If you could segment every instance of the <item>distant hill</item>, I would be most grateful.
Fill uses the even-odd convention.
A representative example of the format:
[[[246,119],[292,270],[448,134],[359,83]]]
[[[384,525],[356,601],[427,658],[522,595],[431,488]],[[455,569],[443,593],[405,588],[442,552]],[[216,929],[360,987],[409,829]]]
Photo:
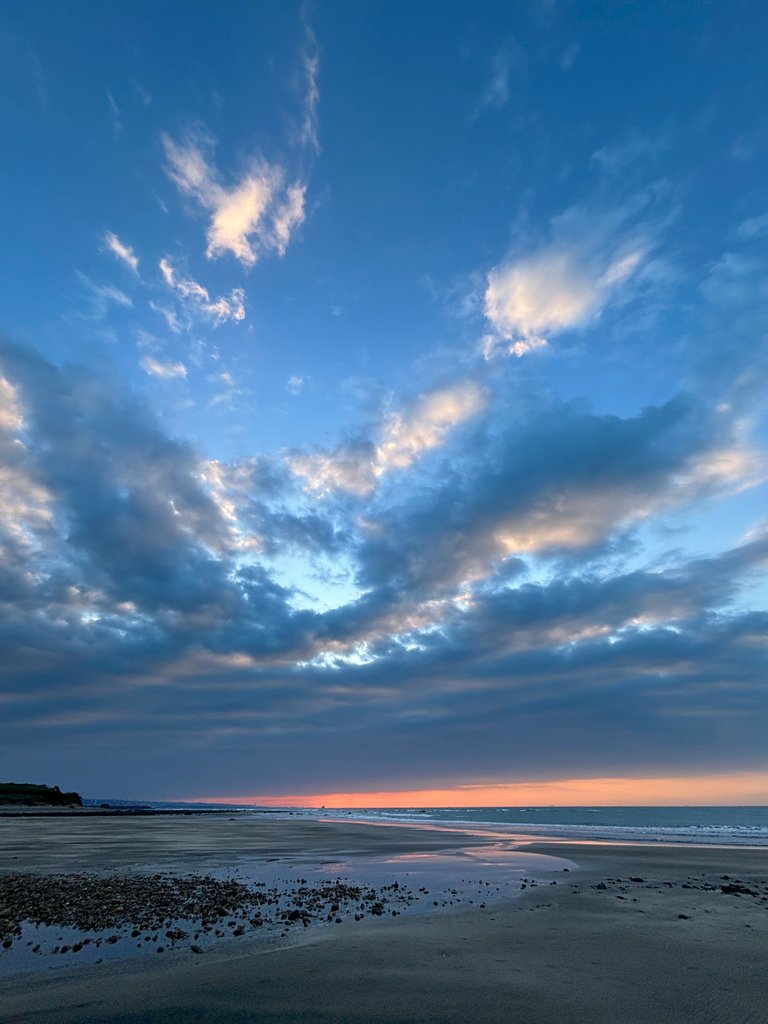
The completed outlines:
[[[82,798],[77,792],[61,792],[58,786],[50,787],[45,785],[13,783],[0,783],[0,805],[9,805],[38,807],[82,805]]]

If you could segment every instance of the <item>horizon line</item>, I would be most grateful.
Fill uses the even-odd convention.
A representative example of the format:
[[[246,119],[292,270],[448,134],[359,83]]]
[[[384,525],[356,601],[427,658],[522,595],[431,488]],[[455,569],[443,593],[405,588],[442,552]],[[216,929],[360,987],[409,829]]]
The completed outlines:
[[[691,777],[675,776],[637,778],[605,777],[551,780],[543,782],[465,784],[450,787],[364,791],[356,790],[295,794],[204,795],[179,798],[179,802],[220,803],[273,807],[326,809],[393,809],[406,807],[425,810],[442,808],[520,806],[556,807],[601,806],[768,806],[768,770],[709,774]]]

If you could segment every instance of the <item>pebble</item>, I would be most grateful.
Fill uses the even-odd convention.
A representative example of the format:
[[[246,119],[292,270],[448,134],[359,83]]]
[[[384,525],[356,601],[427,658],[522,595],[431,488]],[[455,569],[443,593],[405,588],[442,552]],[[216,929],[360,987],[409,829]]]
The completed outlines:
[[[282,924],[286,931],[295,922],[306,928],[312,921],[325,920],[342,923],[341,912],[357,909],[356,920],[368,913],[381,917],[391,900],[408,906],[418,898],[398,882],[378,888],[348,884],[331,878],[309,886],[305,878],[278,889],[205,875],[177,875],[169,873],[106,876],[83,873],[51,875],[16,873],[0,876],[0,940],[3,950],[11,949],[14,939],[20,936],[22,923],[73,928],[86,933],[114,930],[105,940],[109,945],[119,942],[122,934],[156,943],[161,932],[172,947],[190,935],[181,927],[169,927],[176,920],[196,922],[195,939],[203,932],[222,938],[225,925],[235,937],[244,935],[248,926],[254,930],[265,924]],[[62,953],[81,950],[91,939],[82,937],[75,945],[56,947]],[[156,952],[163,952],[169,947],[158,944]],[[198,944],[190,949],[203,952]],[[95,938],[96,947],[103,939]]]

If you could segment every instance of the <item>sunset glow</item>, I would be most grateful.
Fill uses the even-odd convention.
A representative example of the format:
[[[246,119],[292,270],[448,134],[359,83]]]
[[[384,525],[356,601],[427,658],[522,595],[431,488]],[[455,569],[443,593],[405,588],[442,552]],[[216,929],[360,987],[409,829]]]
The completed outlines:
[[[605,778],[558,780],[534,783],[461,786],[447,789],[333,793],[305,795],[198,797],[199,802],[246,804],[269,807],[344,808],[413,808],[523,806],[554,806],[703,805],[762,805],[768,803],[768,771],[762,772],[732,773],[691,778]]]

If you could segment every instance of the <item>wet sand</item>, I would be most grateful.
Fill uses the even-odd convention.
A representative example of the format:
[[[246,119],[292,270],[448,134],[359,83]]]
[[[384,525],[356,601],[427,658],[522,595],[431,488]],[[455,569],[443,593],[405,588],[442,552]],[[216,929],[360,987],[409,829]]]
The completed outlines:
[[[536,841],[524,850],[576,862],[580,869],[552,875],[550,880],[497,904],[439,908],[435,913],[353,922],[291,935],[269,946],[249,941],[224,945],[202,955],[64,968],[15,977],[3,983],[0,1014],[11,1024],[94,1022],[121,1024],[176,1022],[359,1024],[485,1021],[502,1024],[715,1024],[765,1024],[768,986],[768,853],[764,850],[702,847],[594,846]],[[494,838],[438,832],[287,819],[261,831],[262,854],[319,859],[364,851],[383,858],[389,849],[433,851],[495,843]],[[142,842],[155,840],[153,852],[181,864],[191,835],[143,832],[124,837],[127,849],[112,832],[103,839],[115,864],[147,863]],[[43,852],[35,846],[36,870],[62,870],[53,842]],[[193,858],[195,870],[211,837],[204,827]],[[20,855],[22,840],[16,840],[16,852],[0,858],[0,871],[20,867],[7,858]],[[74,836],[70,836],[64,861],[72,868]],[[752,894],[723,891],[723,887],[749,888]],[[91,848],[83,859],[98,858]]]
[[[340,860],[348,857],[387,855],[444,850],[460,846],[487,845],[489,838],[470,834],[406,827],[377,827],[349,822],[326,822],[298,817],[279,818],[244,815],[224,819],[213,815],[189,817],[61,817],[56,819],[32,817],[0,819],[0,871],[17,870],[48,872],[72,870],[150,870],[156,867],[194,870],[233,866],[270,858],[283,858],[295,861]]]

